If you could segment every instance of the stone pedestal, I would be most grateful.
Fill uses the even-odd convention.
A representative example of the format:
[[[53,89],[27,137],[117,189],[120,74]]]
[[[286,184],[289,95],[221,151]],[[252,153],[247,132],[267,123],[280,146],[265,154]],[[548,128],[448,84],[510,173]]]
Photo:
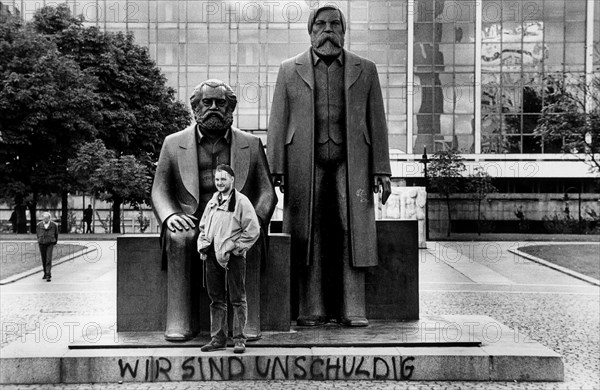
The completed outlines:
[[[167,274],[161,267],[161,256],[159,235],[128,235],[117,238],[117,332],[164,331],[166,319]],[[289,251],[290,239],[288,234],[272,234],[269,238],[269,249],[268,260],[264,265],[249,261],[246,272],[246,284],[248,307],[247,336],[254,337],[260,335],[261,330],[271,330],[286,331],[290,328],[289,315]],[[209,308],[210,300],[205,289],[200,288],[200,323],[201,331],[209,331]],[[201,279],[196,282],[202,284]]]
[[[377,222],[379,265],[368,269],[366,279],[366,293],[367,315],[369,319],[415,320],[419,318],[418,251],[417,221],[382,220]],[[124,235],[117,239],[117,332],[165,331],[167,273],[161,267],[159,235]],[[298,315],[291,309],[297,307],[297,295],[292,294],[294,275],[290,273],[290,235],[270,233],[268,260],[265,264],[248,263],[246,281],[248,311],[247,336],[259,336],[261,331],[289,331],[291,322]],[[209,331],[209,299],[205,289],[200,288],[200,323],[202,331]]]
[[[368,268],[366,279],[366,293],[367,319],[374,319],[417,320],[419,316],[419,262],[417,220],[380,220],[376,222],[377,227],[379,263],[377,267]]]
[[[481,381],[473,387],[484,388],[494,386],[488,381],[562,381],[564,377],[564,366],[560,355],[487,316],[443,316],[437,315],[414,321],[373,321],[368,328],[346,328],[335,325],[316,328],[295,327],[293,332],[265,333],[262,339],[247,343],[247,352],[242,355],[234,355],[231,349],[207,353],[200,351],[199,346],[208,340],[207,336],[193,345],[165,342],[162,332],[122,334],[117,338],[112,330],[93,342],[83,340],[70,345],[68,350],[47,341],[31,338],[25,343],[16,341],[2,349],[0,384],[104,383],[143,382],[249,380],[389,380],[383,387],[411,387],[406,381]],[[297,387],[310,387],[299,382]],[[531,382],[524,387],[534,386]]]
[[[266,331],[290,331],[290,281],[290,235],[280,233],[270,235],[269,249],[270,247],[269,260],[261,269],[260,276],[260,314],[261,328]]]
[[[166,311],[167,285],[166,270],[161,269],[161,256],[159,234],[148,234],[146,235],[127,235],[117,238],[117,331],[153,331],[164,330],[166,325]]]
[[[375,319],[417,320],[419,316],[419,288],[418,279],[419,259],[418,220],[390,220],[376,220],[379,262],[378,266],[367,268],[366,283],[366,292],[367,319]],[[298,295],[292,293],[292,320],[297,319]],[[295,273],[297,267],[292,266],[292,287],[297,287]],[[281,222],[275,221],[271,226],[271,231],[281,228]]]

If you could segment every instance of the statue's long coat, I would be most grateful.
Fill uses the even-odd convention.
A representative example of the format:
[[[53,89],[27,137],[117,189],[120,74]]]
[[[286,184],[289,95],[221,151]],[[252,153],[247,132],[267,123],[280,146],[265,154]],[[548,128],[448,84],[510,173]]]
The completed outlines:
[[[267,142],[267,153],[272,174],[285,174],[284,211],[283,231],[292,235],[292,260],[309,265],[312,244],[313,214],[320,211],[314,209],[314,121],[315,115],[314,100],[314,73],[311,54],[309,50],[283,62],[280,67],[271,108]],[[380,85],[375,63],[344,50],[344,74],[346,109],[346,136],[348,179],[348,216],[350,244],[350,254],[354,267],[377,266],[377,245],[373,196],[373,174],[391,175],[387,129]]]

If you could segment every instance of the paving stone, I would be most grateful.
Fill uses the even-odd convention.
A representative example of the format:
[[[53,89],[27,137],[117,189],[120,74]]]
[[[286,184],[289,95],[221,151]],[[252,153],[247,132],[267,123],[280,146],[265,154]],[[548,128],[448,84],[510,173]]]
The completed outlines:
[[[507,264],[500,264],[510,268],[511,272],[503,272],[499,264],[495,269],[506,277],[513,275],[530,275],[519,279],[519,283],[525,283],[528,278],[537,286],[517,285],[503,291],[490,291],[491,287],[467,283],[461,285],[441,284],[435,289],[421,290],[420,303],[420,315],[487,315],[519,332],[522,336],[541,343],[564,357],[565,382],[432,382],[338,381],[334,383],[319,381],[263,381],[202,383],[203,388],[220,389],[304,389],[327,388],[360,389],[480,389],[529,389],[587,390],[600,388],[600,296],[599,289],[585,290],[577,280],[568,286],[568,277],[557,276],[555,285],[546,287],[535,279],[540,266],[517,263],[509,255]],[[0,288],[0,315],[2,326],[1,354],[9,344],[19,340],[19,334],[5,332],[5,324],[44,324],[56,320],[57,316],[68,317],[112,315],[114,321],[116,296],[109,284],[89,283],[90,280],[114,281],[116,274],[114,270],[114,258],[110,258],[114,242],[100,243],[104,257],[95,263],[81,264],[77,262],[57,266],[51,283],[27,279]],[[29,389],[169,389],[178,390],[198,388],[198,383],[180,382],[144,383],[73,385],[5,385],[2,390]],[[443,274],[452,274],[452,268],[438,264],[434,270]],[[477,253],[461,242],[462,253]],[[113,266],[99,269],[105,259]],[[427,273],[429,263],[422,263],[419,267]],[[433,280],[438,277],[437,273],[422,276]],[[512,243],[500,243],[504,252]],[[455,285],[458,291],[450,291],[446,289]],[[111,324],[111,319],[102,323]],[[66,327],[63,333],[68,334]]]

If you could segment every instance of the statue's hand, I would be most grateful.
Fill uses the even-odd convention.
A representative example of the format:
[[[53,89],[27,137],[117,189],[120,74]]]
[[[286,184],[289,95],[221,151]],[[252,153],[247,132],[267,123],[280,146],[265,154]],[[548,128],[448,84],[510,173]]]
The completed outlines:
[[[285,188],[285,182],[284,175],[282,174],[273,174],[272,177],[274,186],[277,187],[279,186],[281,192],[283,193]]]
[[[194,216],[181,213],[182,214],[175,214],[169,217],[166,222],[166,227],[173,232],[177,230],[181,231],[186,230],[194,229],[198,220]]]
[[[381,186],[382,194],[382,202],[384,205],[391,194],[391,181],[389,175],[379,175],[375,174],[374,177],[374,185],[373,192],[378,193]]]

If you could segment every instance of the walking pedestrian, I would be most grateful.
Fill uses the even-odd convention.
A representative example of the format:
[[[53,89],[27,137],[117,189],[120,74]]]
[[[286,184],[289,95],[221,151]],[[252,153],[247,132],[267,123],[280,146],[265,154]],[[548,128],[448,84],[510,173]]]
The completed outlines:
[[[38,223],[36,227],[37,237],[39,245],[44,273],[43,279],[50,283],[51,280],[52,256],[54,247],[58,240],[58,225],[51,220],[51,214],[45,211],[42,215],[42,221]]]
[[[90,233],[92,233],[91,225],[92,221],[93,213],[92,206],[88,204],[88,208],[84,210],[83,215],[83,221],[85,222],[86,226],[85,234]]]
[[[11,224],[11,231],[14,233],[18,232],[17,231],[17,215],[16,211],[13,211],[11,214],[9,221]]]

